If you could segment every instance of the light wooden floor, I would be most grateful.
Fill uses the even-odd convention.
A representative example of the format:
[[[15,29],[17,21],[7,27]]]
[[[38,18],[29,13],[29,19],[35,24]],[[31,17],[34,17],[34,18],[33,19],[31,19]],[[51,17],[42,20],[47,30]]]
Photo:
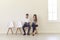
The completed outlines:
[[[60,34],[38,34],[34,36],[30,35],[30,36],[25,35],[27,36],[20,35],[22,34],[15,35],[15,34],[13,35],[9,34],[9,35],[4,34],[0,34],[0,40],[60,40]]]

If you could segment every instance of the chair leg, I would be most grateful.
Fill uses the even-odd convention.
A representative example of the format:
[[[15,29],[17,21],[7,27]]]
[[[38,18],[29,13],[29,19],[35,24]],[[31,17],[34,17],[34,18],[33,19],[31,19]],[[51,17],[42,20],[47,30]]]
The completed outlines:
[[[37,28],[35,34],[38,34]]]
[[[17,28],[16,33],[17,35],[18,29],[21,33],[22,35],[21,29],[19,28]]]
[[[13,31],[11,27],[11,31],[13,35]]]
[[[7,36],[10,30],[11,30],[12,34],[13,34],[13,32],[12,28],[9,28],[7,32]]]
[[[7,36],[8,34],[8,33],[10,29],[10,27],[7,32]]]
[[[17,34],[18,29],[17,27],[16,34]]]
[[[22,35],[22,33],[21,28],[19,28],[19,29]]]

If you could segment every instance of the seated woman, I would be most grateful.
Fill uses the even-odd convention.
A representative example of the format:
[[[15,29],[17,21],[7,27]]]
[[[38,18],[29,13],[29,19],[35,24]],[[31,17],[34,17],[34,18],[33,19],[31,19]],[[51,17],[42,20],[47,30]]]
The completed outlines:
[[[32,29],[33,29],[32,34],[34,37],[34,34],[37,34],[37,28],[35,27],[38,27],[37,20],[37,15],[35,14],[34,13],[33,18]]]

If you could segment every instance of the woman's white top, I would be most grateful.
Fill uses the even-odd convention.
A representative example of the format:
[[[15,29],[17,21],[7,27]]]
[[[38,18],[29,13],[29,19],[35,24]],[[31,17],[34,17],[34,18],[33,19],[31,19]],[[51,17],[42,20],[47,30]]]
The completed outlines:
[[[38,25],[38,22],[35,22],[33,18],[32,24],[33,23],[36,23],[34,24]]]

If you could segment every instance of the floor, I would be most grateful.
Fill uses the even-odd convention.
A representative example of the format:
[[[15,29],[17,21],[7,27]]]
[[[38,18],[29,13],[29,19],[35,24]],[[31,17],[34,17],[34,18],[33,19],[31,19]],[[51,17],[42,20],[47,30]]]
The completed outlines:
[[[60,34],[37,34],[34,36],[30,35],[30,36],[25,35],[27,36],[24,36],[20,34],[17,35],[13,34],[15,35],[10,34],[8,35],[4,34],[0,34],[0,40],[60,40]]]

